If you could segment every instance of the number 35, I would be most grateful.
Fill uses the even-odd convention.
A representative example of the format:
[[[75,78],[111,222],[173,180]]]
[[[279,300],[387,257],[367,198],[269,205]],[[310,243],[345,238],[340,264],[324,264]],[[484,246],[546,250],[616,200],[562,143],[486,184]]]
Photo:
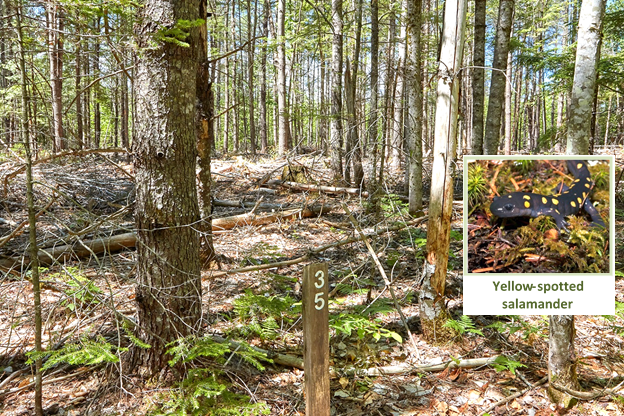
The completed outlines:
[[[325,305],[325,301],[323,297],[324,292],[319,292],[315,294],[314,304],[316,310],[322,310]],[[315,273],[315,277],[317,278],[317,282],[314,283],[315,288],[322,289],[325,285],[324,273],[321,269]]]

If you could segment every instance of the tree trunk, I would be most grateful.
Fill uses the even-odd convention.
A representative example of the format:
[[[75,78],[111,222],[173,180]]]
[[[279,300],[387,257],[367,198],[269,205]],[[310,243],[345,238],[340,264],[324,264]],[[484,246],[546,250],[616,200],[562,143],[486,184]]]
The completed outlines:
[[[506,81],[505,72],[507,68],[507,61],[509,49],[509,42],[513,18],[514,0],[501,0],[499,4],[499,13],[496,34],[496,41],[491,82],[488,105],[488,110],[484,138],[484,150],[485,154],[497,154],[500,141],[501,118],[504,102]]]
[[[596,78],[599,59],[602,33],[602,23],[605,6],[605,0],[583,0],[580,13],[574,77],[567,126],[567,154],[587,155],[589,151],[589,142],[591,130],[592,106],[596,89]]]
[[[99,91],[100,87],[99,82],[96,82],[93,87],[94,117],[94,140],[92,144],[93,148],[99,148],[101,139],[101,120],[100,97]],[[100,77],[100,67],[99,63],[100,57],[100,40],[97,36],[94,40],[95,43],[94,47],[93,74],[96,79]],[[95,21],[95,29],[98,34],[100,31],[100,17],[97,17]]]
[[[512,120],[512,59],[511,52],[509,52],[507,62],[506,74],[505,95],[505,124],[504,135],[505,139],[504,148],[504,155],[511,155]]]
[[[255,34],[255,22],[253,26],[251,18],[252,14],[251,7],[251,0],[247,0],[247,14],[248,44],[247,57],[248,91],[249,124],[249,133],[250,151],[254,156],[256,153],[256,131],[255,114],[254,91],[254,64]],[[257,12],[257,0],[255,3],[256,9],[253,14],[255,19]]]
[[[82,40],[76,41],[75,60],[75,72],[76,76],[75,83],[76,97],[75,101],[76,111],[76,132],[77,148],[81,150],[84,146],[83,117],[82,112],[82,95],[81,91],[82,87],[81,73],[82,49]]]
[[[460,79],[457,75],[462,63],[467,0],[447,0],[445,5],[444,22],[438,74],[435,125],[434,159],[432,169],[432,181],[429,207],[427,239],[427,256],[425,262],[425,276],[420,294],[420,316],[423,335],[426,339],[438,342],[445,342],[450,336],[450,330],[442,325],[449,319],[445,304],[445,285],[447,270],[452,215],[453,187],[452,169],[455,164],[457,140],[457,122],[459,99],[459,87]]]
[[[567,155],[586,155],[589,149],[590,122],[592,115],[592,105],[595,91],[596,71],[600,53],[600,42],[602,30],[602,21],[605,4],[602,0],[583,0],[580,14],[574,79],[568,117],[567,148]],[[579,386],[576,373],[576,359],[574,345],[574,316],[550,316],[549,343],[549,379],[551,383],[549,389],[549,395],[553,401],[566,408],[571,407],[576,401],[572,396],[558,391],[553,386],[553,382],[574,390],[579,390]]]
[[[197,153],[196,104],[197,50],[200,46],[200,28],[192,28],[185,41],[191,46],[184,47],[171,42],[157,41],[154,36],[158,28],[169,27],[180,20],[194,21],[199,18],[200,7],[198,0],[146,0],[135,30],[139,49],[135,80],[137,89],[136,104],[136,136],[133,141],[136,175],[136,206],[135,213],[137,232],[137,281],[136,296],[138,316],[137,336],[152,347],[148,349],[134,349],[131,364],[147,375],[153,375],[168,367],[167,344],[181,337],[199,333],[202,327],[201,288],[198,234],[194,226],[200,219],[196,188],[195,171]]]
[[[404,134],[404,126],[410,122],[404,118],[405,98],[406,95],[405,78],[407,47],[406,48],[407,28],[406,17],[404,13],[402,16],[399,46],[397,70],[393,120],[393,125],[391,143],[391,151],[389,157],[390,165],[397,170],[400,166],[402,153]],[[402,8],[407,9],[407,2],[412,0],[402,0]]]
[[[35,352],[41,354],[43,350],[42,345],[42,321],[41,290],[39,278],[39,265],[37,257],[38,248],[37,242],[36,214],[33,190],[32,160],[28,111],[28,98],[27,81],[25,65],[25,43],[23,38],[22,21],[23,8],[20,3],[16,8],[16,30],[18,38],[20,79],[21,88],[22,120],[21,128],[26,160],[26,189],[29,229],[29,253],[32,259],[30,263],[33,294],[33,302],[35,321],[34,341],[35,347]],[[43,405],[42,374],[42,359],[40,355],[35,361],[35,401],[34,406],[36,416],[44,416]]]
[[[342,76],[343,54],[343,42],[342,37],[343,27],[342,4],[343,0],[332,0],[332,14],[333,30],[332,53],[332,96],[330,120],[330,144],[333,175],[335,180],[343,179],[343,165],[342,112]]]
[[[562,315],[560,316],[549,316],[549,356],[548,369],[549,383],[548,394],[552,401],[566,408],[573,407],[577,400],[571,396],[557,390],[553,386],[554,382],[574,390],[580,390],[576,372],[576,366],[577,358],[575,354],[574,344],[573,340],[575,335],[574,319],[574,315]]]
[[[408,0],[406,17],[408,57],[405,74],[409,98],[408,121],[408,133],[406,138],[408,150],[408,171],[409,201],[408,210],[411,215],[416,215],[422,208],[423,189],[422,178],[422,101],[421,78],[421,32],[422,0]]]
[[[268,26],[270,15],[270,4],[269,0],[266,0],[264,4],[264,15],[262,31],[264,37],[263,46],[261,49],[260,89],[259,107],[260,115],[259,114],[260,120],[261,152],[266,153],[268,149],[268,138],[267,107],[267,52],[266,48],[268,36]]]
[[[284,155],[290,149],[290,129],[289,112],[287,108],[286,85],[286,71],[285,48],[285,18],[286,0],[278,0],[277,36],[277,66],[278,80],[277,84],[278,88],[278,104],[279,126],[279,154]]]
[[[200,250],[202,262],[207,263],[213,260],[215,256],[211,230],[212,207],[211,180],[211,152],[214,139],[214,104],[213,85],[208,57],[207,25],[203,24],[199,28],[198,44],[196,50],[196,63],[197,67],[195,88],[196,94],[196,126],[198,161],[198,195],[201,221],[198,226],[201,233],[200,244]],[[199,16],[206,16],[206,2],[200,0]]]
[[[484,107],[484,79],[486,27],[486,0],[475,0],[474,35],[473,63],[472,74],[473,103],[472,112],[472,135],[471,152],[474,156],[483,154]]]
[[[379,28],[378,5],[378,0],[371,0],[370,6],[371,10],[371,34],[370,59],[371,63],[370,76],[370,110],[368,124],[368,145],[372,147],[372,171],[370,177],[374,189],[377,183],[377,160],[379,143],[378,136],[378,123],[379,113],[378,109],[379,55]]]
[[[47,2],[48,48],[50,69],[50,79],[53,121],[54,151],[57,152],[67,148],[67,143],[64,134],[62,115],[63,115],[62,102],[62,92],[63,50],[63,42],[61,33],[64,29],[60,5],[54,1]]]

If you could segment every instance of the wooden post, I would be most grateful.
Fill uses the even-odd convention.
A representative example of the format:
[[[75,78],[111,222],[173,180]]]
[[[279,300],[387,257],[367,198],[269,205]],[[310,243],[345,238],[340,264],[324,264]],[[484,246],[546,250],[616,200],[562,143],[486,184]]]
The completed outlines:
[[[305,378],[306,416],[330,416],[329,347],[328,304],[328,268],[326,263],[316,263],[305,266],[303,270],[303,283],[302,287],[303,299],[304,372]]]

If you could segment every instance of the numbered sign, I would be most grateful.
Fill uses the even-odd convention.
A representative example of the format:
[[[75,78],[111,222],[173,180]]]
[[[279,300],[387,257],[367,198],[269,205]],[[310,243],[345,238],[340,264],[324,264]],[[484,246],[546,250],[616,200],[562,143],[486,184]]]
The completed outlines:
[[[328,269],[326,263],[316,263],[304,267],[302,288],[303,298],[304,365],[305,379],[306,415],[315,416],[330,416],[329,350],[328,303]]]

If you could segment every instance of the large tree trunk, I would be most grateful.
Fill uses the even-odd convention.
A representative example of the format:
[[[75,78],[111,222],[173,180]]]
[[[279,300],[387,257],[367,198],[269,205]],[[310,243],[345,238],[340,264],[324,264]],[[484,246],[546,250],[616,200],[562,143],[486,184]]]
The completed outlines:
[[[501,0],[499,6],[499,13],[496,34],[496,40],[490,90],[489,96],[487,117],[484,138],[484,150],[485,154],[497,154],[500,141],[501,117],[504,103],[506,80],[505,74],[507,67],[507,61],[509,49],[509,42],[513,17],[514,4],[514,0]]]
[[[432,179],[427,238],[427,255],[425,263],[425,276],[420,295],[420,316],[423,335],[429,340],[443,343],[450,335],[450,330],[442,326],[448,320],[448,313],[445,306],[445,290],[452,215],[453,189],[452,169],[455,162],[457,142],[457,120],[459,100],[459,88],[460,78],[455,76],[458,72],[462,63],[467,0],[447,0],[445,6],[444,23],[438,73],[435,125],[434,159],[432,169]]]
[[[330,121],[330,145],[333,175],[336,180],[342,179],[343,152],[342,125],[342,76],[343,54],[343,45],[342,34],[343,28],[342,5],[343,0],[332,0],[332,15],[333,29],[332,52],[332,92]]]
[[[64,28],[61,13],[60,5],[54,1],[47,2],[48,49],[50,69],[50,80],[53,120],[54,151],[57,152],[67,148],[67,143],[64,134],[62,115],[63,115],[62,102],[62,95],[63,47],[63,42],[61,33]]]
[[[287,108],[286,85],[286,71],[285,48],[285,18],[286,0],[278,0],[277,36],[278,43],[277,46],[277,59],[278,63],[277,68],[278,80],[277,84],[278,92],[278,105],[279,127],[279,154],[283,155],[290,149],[290,130],[289,113]]]
[[[184,40],[191,46],[183,47],[171,42],[156,41],[154,35],[158,28],[170,27],[180,20],[194,21],[199,18],[199,0],[146,0],[136,30],[139,51],[135,80],[137,88],[136,135],[133,141],[136,175],[136,203],[137,251],[138,257],[136,298],[138,315],[137,336],[152,347],[134,350],[132,364],[139,367],[142,373],[155,374],[167,367],[166,345],[181,337],[198,333],[202,328],[201,289],[198,233],[193,225],[200,221],[196,187],[195,170],[197,153],[196,114],[196,102],[197,50],[200,46],[198,28],[190,29],[191,35]]]
[[[423,189],[422,178],[422,101],[421,78],[421,36],[421,16],[422,0],[408,0],[406,17],[408,57],[405,74],[405,80],[408,86],[409,105],[408,114],[408,133],[406,138],[408,151],[408,165],[409,203],[408,208],[409,214],[416,215],[422,208]]]
[[[475,0],[474,33],[473,65],[472,72],[473,105],[472,112],[472,135],[471,152],[474,156],[483,154],[484,107],[484,77],[485,55],[486,15],[486,0]]]
[[[579,21],[578,40],[572,96],[568,113],[567,150],[567,155],[586,155],[589,149],[590,126],[595,89],[596,71],[600,53],[600,42],[602,30],[602,21],[605,5],[602,0],[583,0]],[[569,395],[556,390],[555,383],[579,391],[579,386],[576,373],[576,359],[574,345],[574,316],[550,316],[549,359],[549,395],[553,401],[566,408],[571,406],[575,403],[575,399]]]
[[[605,5],[605,0],[584,0],[582,4],[579,22],[575,69],[567,127],[567,154],[573,154],[584,155],[588,154],[591,129],[592,105],[596,88],[595,84],[600,51],[600,47],[602,32],[602,21]]]

